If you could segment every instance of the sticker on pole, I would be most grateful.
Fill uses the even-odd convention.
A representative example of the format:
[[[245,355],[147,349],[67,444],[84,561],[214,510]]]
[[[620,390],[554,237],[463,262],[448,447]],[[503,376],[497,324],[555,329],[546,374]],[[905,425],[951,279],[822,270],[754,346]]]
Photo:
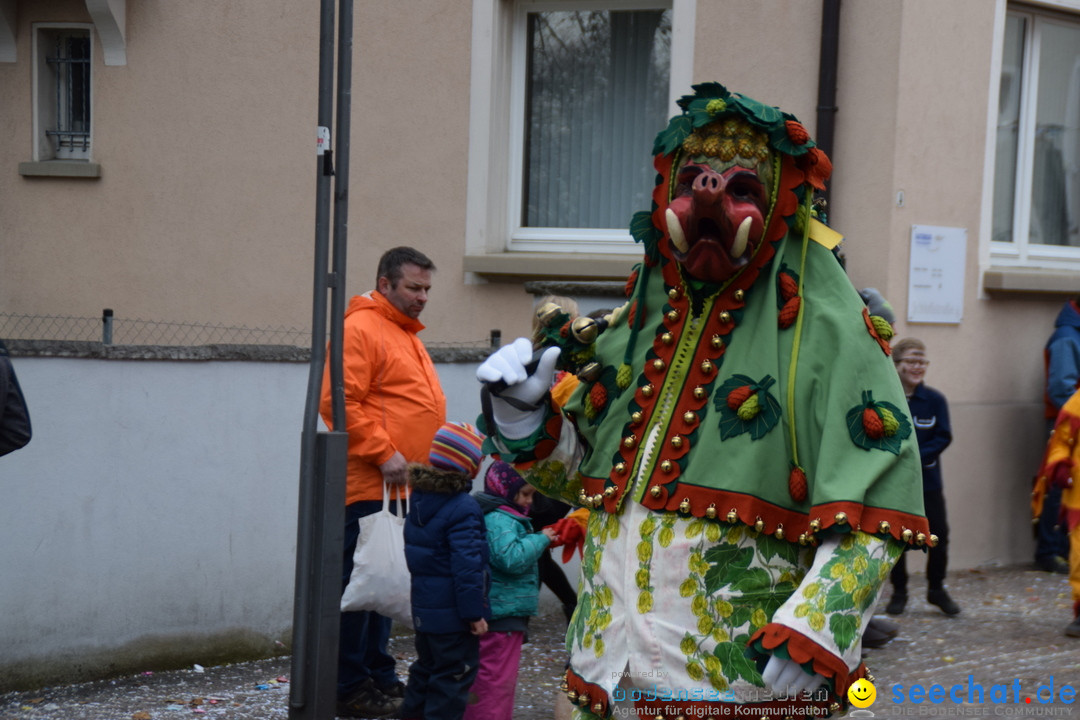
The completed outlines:
[[[330,128],[323,126],[318,126],[317,145],[317,155],[320,156],[324,155],[330,148]]]

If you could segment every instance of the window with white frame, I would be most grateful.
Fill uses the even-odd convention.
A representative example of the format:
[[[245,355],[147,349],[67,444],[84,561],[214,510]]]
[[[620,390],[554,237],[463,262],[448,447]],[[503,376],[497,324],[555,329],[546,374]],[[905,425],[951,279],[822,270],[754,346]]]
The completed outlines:
[[[996,260],[1026,265],[1073,266],[1080,262],[1080,18],[1031,10],[1011,10],[1007,13],[1002,58],[996,144],[991,251]]]
[[[675,109],[673,99],[689,91],[693,35],[677,46],[672,38],[693,22],[692,1],[674,0],[474,0],[473,144],[470,149],[470,251],[492,253],[511,251],[549,252],[638,253],[627,229],[634,212],[649,209],[655,178],[651,153],[652,142]]]
[[[91,60],[92,34],[88,25],[66,26],[39,24],[34,27],[34,96],[35,160],[67,159],[86,160],[90,157],[91,133]]]

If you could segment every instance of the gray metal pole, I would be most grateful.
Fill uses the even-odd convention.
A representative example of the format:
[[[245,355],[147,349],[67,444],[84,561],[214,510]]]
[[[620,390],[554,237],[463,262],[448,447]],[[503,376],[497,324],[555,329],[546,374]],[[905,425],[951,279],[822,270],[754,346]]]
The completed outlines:
[[[346,432],[318,432],[319,403],[326,356],[327,289],[333,282],[328,272],[331,183],[333,175],[332,151],[321,143],[329,141],[333,107],[334,45],[334,0],[321,0],[318,90],[318,134],[314,282],[311,359],[302,434],[294,605],[293,648],[289,708],[290,720],[332,720],[336,714],[336,690],[341,569],[344,522],[344,495],[347,436]]]

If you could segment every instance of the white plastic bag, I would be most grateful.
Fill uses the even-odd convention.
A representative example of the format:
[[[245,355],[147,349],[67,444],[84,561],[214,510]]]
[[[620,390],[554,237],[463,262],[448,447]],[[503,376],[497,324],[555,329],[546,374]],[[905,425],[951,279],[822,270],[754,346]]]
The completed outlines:
[[[359,518],[359,535],[353,558],[353,567],[349,582],[341,597],[341,611],[374,611],[411,627],[411,578],[405,558],[403,533],[406,516],[400,512],[403,503],[407,514],[408,501],[403,489],[398,504],[399,515],[389,510],[389,487],[384,484],[383,508],[379,512]]]

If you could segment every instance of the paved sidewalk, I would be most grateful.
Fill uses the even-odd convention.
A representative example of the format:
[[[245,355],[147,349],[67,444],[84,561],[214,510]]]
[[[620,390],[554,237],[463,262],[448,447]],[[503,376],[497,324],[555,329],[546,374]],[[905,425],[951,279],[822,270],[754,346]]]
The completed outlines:
[[[877,717],[890,715],[1045,716],[1080,718],[1080,700],[1064,703],[1060,690],[1068,685],[1080,692],[1080,639],[1063,637],[1062,631],[1071,619],[1071,601],[1066,577],[1035,571],[1029,567],[952,572],[947,587],[963,611],[953,619],[926,603],[923,575],[912,574],[908,610],[897,619],[901,626],[899,636],[882,649],[866,651],[866,660],[876,680],[878,699],[869,709]],[[283,720],[287,719],[289,657],[247,663],[170,672],[150,672],[121,679],[0,695],[0,720],[166,720],[207,717],[235,720]],[[551,720],[564,662],[561,612],[534,619],[531,639],[523,652],[515,720]],[[411,634],[401,634],[391,641],[402,677],[413,657]],[[913,685],[929,690],[936,684],[943,687],[944,701],[913,703],[908,698]],[[983,702],[967,703],[969,691],[974,699],[981,686]],[[907,703],[892,702],[898,685]],[[954,695],[966,703],[957,705],[946,694],[957,685]],[[1054,702],[1042,703],[1048,696],[1053,682]],[[887,587],[880,607],[889,599]]]

